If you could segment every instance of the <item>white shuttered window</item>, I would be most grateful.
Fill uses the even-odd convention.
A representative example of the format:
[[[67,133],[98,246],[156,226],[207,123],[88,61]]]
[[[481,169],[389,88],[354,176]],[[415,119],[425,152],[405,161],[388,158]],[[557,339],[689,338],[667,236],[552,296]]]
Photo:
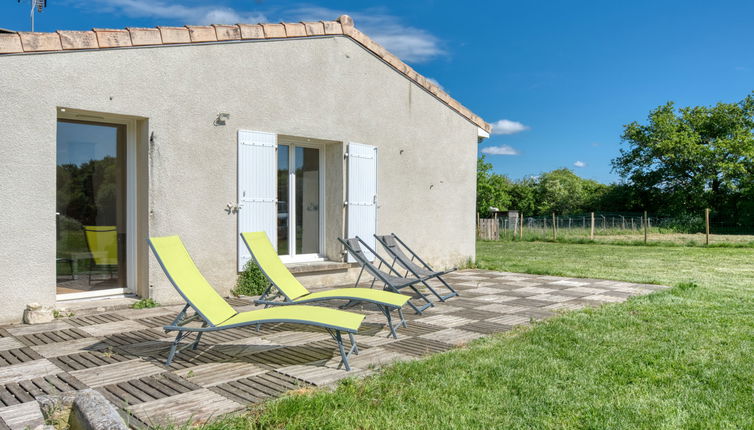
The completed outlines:
[[[373,248],[375,247],[377,193],[377,148],[373,146],[351,142],[348,146],[348,178],[347,201],[347,231],[348,237],[358,236]],[[364,250],[367,257],[373,260],[374,256],[369,251]],[[353,258],[349,254],[348,261],[353,262]]]
[[[238,130],[238,233],[245,232],[265,231],[273,244],[277,244],[277,189],[276,185],[277,171],[277,134],[256,131]],[[238,270],[241,271],[250,257],[249,251],[238,235]]]

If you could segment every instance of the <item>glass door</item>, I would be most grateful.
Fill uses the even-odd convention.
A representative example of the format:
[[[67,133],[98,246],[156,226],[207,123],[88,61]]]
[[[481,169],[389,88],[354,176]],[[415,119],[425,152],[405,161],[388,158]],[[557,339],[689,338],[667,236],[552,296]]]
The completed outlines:
[[[319,259],[321,250],[322,215],[320,209],[322,197],[321,192],[322,170],[321,150],[315,147],[292,144],[278,144],[278,253],[283,256],[288,256],[287,261],[295,261]]]
[[[126,125],[62,120],[58,121],[57,136],[56,253],[57,294],[67,294],[91,292],[126,287]]]

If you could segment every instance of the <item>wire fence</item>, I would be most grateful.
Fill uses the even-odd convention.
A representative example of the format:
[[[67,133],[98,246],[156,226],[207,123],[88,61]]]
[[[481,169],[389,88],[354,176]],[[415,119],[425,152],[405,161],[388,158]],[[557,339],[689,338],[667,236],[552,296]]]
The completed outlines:
[[[754,217],[740,216],[732,217],[710,211],[678,217],[672,217],[646,213],[610,212],[600,212],[565,215],[552,214],[548,216],[522,216],[512,211],[487,222],[497,227],[495,231],[490,231],[487,223],[484,234],[480,236],[485,239],[520,240],[541,240],[656,243],[661,242],[670,242],[690,245],[725,244],[754,245]]]

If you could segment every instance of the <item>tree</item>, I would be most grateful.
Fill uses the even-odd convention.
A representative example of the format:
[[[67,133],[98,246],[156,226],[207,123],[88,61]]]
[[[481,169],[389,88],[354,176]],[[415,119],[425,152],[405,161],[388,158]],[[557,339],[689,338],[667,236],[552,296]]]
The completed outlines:
[[[511,199],[511,208],[519,211],[526,216],[527,215],[535,215],[537,209],[536,188],[537,184],[534,178],[529,177],[513,183],[510,191]]]
[[[602,185],[594,181],[581,178],[569,169],[564,168],[541,174],[537,182],[536,192],[537,210],[539,213],[546,214],[553,212],[560,214],[568,214],[572,213],[583,212],[595,192]]]
[[[670,102],[651,111],[646,125],[633,122],[624,126],[622,141],[628,148],[621,149],[620,156],[612,161],[613,169],[637,189],[645,206],[660,206],[670,213],[698,212],[705,207],[718,208],[736,203],[736,197],[745,189],[752,189],[754,174],[754,92],[738,103],[719,103],[714,106],[687,107],[676,110],[674,103]]]
[[[477,212],[484,216],[490,215],[490,207],[495,207],[501,210],[507,210],[511,202],[509,191],[511,186],[510,180],[503,175],[497,174],[492,172],[493,167],[491,163],[486,163],[484,155],[478,159],[477,176]]]

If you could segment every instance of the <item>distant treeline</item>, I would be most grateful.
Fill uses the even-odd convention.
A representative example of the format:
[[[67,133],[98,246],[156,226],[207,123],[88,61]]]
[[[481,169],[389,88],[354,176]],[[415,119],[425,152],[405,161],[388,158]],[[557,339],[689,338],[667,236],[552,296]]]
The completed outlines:
[[[520,210],[527,215],[572,214],[596,211],[631,212],[648,211],[662,216],[677,217],[699,216],[707,208],[711,208],[719,219],[725,218],[731,222],[744,225],[754,225],[754,92],[737,103],[719,103],[713,106],[684,107],[677,110],[672,101],[651,111],[645,124],[633,122],[624,126],[620,155],[612,161],[613,170],[623,178],[620,183],[604,184],[581,178],[568,169],[559,169],[544,173],[536,177],[513,181],[505,176],[492,172],[492,165],[482,156],[478,162],[477,207],[481,216],[488,215],[491,207]]]

